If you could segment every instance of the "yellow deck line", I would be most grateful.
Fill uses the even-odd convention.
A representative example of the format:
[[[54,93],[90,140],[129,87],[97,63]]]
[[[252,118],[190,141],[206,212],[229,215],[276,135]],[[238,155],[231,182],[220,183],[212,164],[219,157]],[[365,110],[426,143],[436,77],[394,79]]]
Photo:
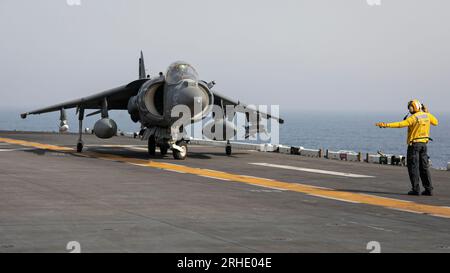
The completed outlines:
[[[278,181],[276,180],[229,173],[220,171],[195,168],[186,166],[140,159],[134,158],[128,158],[123,156],[93,152],[88,151],[81,154],[75,153],[75,150],[71,148],[26,141],[6,138],[0,138],[0,142],[15,144],[23,146],[61,152],[67,152],[76,154],[81,156],[90,157],[127,163],[134,165],[181,172],[191,174],[210,177],[259,186],[282,189],[311,195],[331,199],[376,206],[408,212],[433,215],[439,217],[450,218],[450,207],[422,204],[404,200],[380,197],[373,195],[341,191],[303,184]]]

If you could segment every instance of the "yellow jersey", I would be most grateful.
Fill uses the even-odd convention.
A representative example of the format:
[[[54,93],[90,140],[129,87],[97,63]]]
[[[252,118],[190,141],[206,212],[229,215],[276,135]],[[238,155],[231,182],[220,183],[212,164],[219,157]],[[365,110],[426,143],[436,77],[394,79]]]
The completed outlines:
[[[438,121],[436,117],[430,113],[419,111],[409,117],[403,121],[399,122],[387,123],[385,127],[392,128],[399,128],[408,127],[407,144],[409,145],[417,142],[426,143],[429,141],[430,131],[430,124],[434,126],[438,126]]]

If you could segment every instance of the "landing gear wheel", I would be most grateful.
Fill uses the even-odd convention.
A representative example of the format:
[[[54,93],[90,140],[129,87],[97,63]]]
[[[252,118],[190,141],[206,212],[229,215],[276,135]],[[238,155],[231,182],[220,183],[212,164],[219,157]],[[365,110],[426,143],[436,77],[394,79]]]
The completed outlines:
[[[160,147],[160,152],[162,156],[166,155],[168,151],[168,147],[165,145],[161,146]]]
[[[77,144],[77,152],[80,153],[82,152],[83,148],[83,143],[79,142]]]
[[[232,150],[231,146],[226,146],[225,151],[227,156],[230,156],[232,154]]]
[[[230,156],[232,152],[232,149],[231,144],[229,140],[227,140],[227,142],[225,150],[227,156]]]
[[[154,156],[156,152],[156,143],[155,138],[154,136],[150,136],[148,140],[148,152],[150,156]]]
[[[174,158],[178,160],[182,160],[186,159],[187,153],[187,146],[186,142],[183,141],[176,144],[179,146],[180,146],[182,151],[180,151],[176,149],[171,149],[173,150],[173,154]]]

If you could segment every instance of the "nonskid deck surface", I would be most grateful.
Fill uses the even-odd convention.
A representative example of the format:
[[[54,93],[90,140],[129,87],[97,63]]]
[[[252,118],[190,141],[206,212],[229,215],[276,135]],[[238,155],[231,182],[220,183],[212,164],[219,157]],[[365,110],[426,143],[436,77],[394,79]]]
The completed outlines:
[[[171,154],[149,158],[144,141],[123,137],[101,140],[91,135],[84,135],[85,150],[81,155],[75,152],[76,135],[66,134],[15,132],[0,132],[0,196],[2,203],[0,214],[0,252],[67,252],[66,246],[69,241],[79,241],[83,252],[343,252],[366,252],[367,242],[378,241],[383,252],[450,252],[450,172],[431,170],[436,195],[415,197],[404,195],[410,189],[406,168],[400,167],[300,157],[295,155],[234,150],[232,156],[226,156],[223,148],[190,145],[187,161],[174,160]]]

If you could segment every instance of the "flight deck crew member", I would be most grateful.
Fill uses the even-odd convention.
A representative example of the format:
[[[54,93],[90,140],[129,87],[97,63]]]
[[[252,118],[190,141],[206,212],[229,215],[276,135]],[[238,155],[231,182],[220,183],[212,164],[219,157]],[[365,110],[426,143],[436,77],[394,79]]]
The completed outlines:
[[[427,144],[430,139],[430,124],[434,126],[438,126],[438,121],[435,116],[428,112],[428,109],[417,100],[413,100],[408,103],[408,109],[411,115],[400,122],[386,123],[380,122],[375,124],[381,128],[399,128],[408,127],[407,144],[408,144],[407,155],[407,164],[410,181],[413,189],[407,194],[412,195],[420,195],[420,189],[419,180],[420,178],[425,189],[422,193],[422,195],[431,196],[433,191],[432,183],[429,168],[429,158],[427,154]]]

